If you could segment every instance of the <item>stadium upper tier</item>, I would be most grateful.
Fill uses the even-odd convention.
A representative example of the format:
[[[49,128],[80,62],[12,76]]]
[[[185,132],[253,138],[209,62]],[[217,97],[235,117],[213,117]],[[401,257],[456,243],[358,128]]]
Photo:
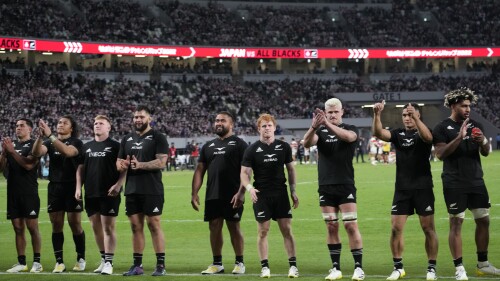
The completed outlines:
[[[239,81],[228,79],[216,79],[200,76],[186,81],[182,79],[159,82],[149,81],[133,81],[121,78],[112,81],[72,72],[48,71],[46,66],[41,65],[31,71],[25,71],[23,75],[17,76],[4,72],[0,77],[0,95],[2,99],[0,106],[0,130],[3,135],[13,136],[15,120],[21,117],[27,117],[36,120],[43,119],[53,126],[61,115],[70,114],[75,117],[82,128],[82,136],[86,138],[92,136],[93,117],[98,114],[108,115],[113,121],[114,136],[121,136],[129,132],[131,123],[131,113],[137,104],[147,104],[155,110],[153,126],[172,137],[193,137],[211,134],[211,121],[207,118],[217,111],[228,110],[235,112],[237,119],[236,134],[255,135],[254,122],[260,113],[269,112],[279,119],[296,118],[311,118],[315,107],[323,107],[323,102],[337,93],[354,92],[400,91],[445,91],[466,85],[475,90],[480,96],[479,104],[473,108],[499,128],[500,120],[496,113],[500,111],[499,80],[497,74],[464,77],[456,76],[449,77],[434,75],[424,78],[400,75],[384,80],[365,80],[357,78],[344,78],[332,81],[313,79],[270,81]],[[344,117],[366,117],[371,115],[371,111],[346,104]]]
[[[442,46],[496,46],[500,44],[499,22],[500,6],[495,0],[473,1],[438,0],[414,1],[381,1],[382,3],[343,4],[309,3],[300,4],[266,3],[233,2],[161,1],[135,1],[113,0],[96,1],[78,0],[5,0],[0,6],[1,19],[0,35],[73,40],[180,45],[252,46],[265,47],[279,46],[284,47],[419,47]]]

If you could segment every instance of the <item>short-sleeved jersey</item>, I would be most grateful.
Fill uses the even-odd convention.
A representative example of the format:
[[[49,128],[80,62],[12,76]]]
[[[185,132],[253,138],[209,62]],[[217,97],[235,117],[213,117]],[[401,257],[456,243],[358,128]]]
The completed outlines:
[[[396,150],[396,177],[395,188],[398,190],[404,190],[425,189],[433,187],[432,176],[429,162],[432,145],[431,143],[425,143],[420,136],[417,130],[408,130],[400,128],[401,129],[395,129],[390,131],[391,135],[390,141],[394,146]]]
[[[467,130],[467,135],[460,143],[453,153],[447,156],[443,161],[443,170],[442,174],[443,188],[463,188],[478,187],[484,185],[483,174],[479,152],[479,145],[472,140],[471,135],[472,128],[476,127],[483,130],[482,125],[475,120],[468,120],[471,125]],[[433,132],[433,140],[434,144],[443,143],[449,143],[458,136],[462,123],[458,123],[448,118],[437,124]]]
[[[108,137],[106,140],[100,142],[93,140],[84,144],[82,150],[79,164],[82,164],[84,168],[84,173],[83,180],[86,198],[106,197],[111,186],[118,182],[119,174],[116,167],[116,163],[120,146],[118,142]]]
[[[157,159],[157,154],[161,154],[168,155],[169,148],[167,138],[158,131],[152,129],[141,136],[134,132],[128,134],[122,139],[120,147],[119,158],[124,159],[128,156],[135,156],[139,162],[148,162]],[[162,174],[160,169],[154,170],[132,170],[130,166],[127,174],[127,178],[125,191],[125,195],[133,194],[156,195],[163,195],[164,191],[162,180]]]
[[[208,142],[202,147],[199,159],[198,161],[206,165],[208,174],[206,194],[205,200],[222,199],[229,199],[237,192],[240,186],[240,179],[241,163],[245,150],[248,146],[246,142],[239,138],[233,135],[224,139],[216,138]]]
[[[318,137],[317,145],[318,151],[318,179],[319,185],[353,184],[354,184],[354,170],[352,162],[354,155],[357,141],[350,143],[343,141],[339,139],[325,127],[322,126],[316,130],[316,134]],[[337,127],[354,132],[357,134],[357,127],[343,123]]]
[[[30,170],[27,170],[17,163],[17,161],[11,155],[7,155],[8,174],[7,175],[7,189],[8,193],[23,195],[34,195],[38,194],[37,169],[38,166],[34,167]],[[30,139],[24,142],[20,142],[16,140],[12,142],[16,153],[17,153],[24,157],[28,157],[30,155],[34,142],[35,141]]]
[[[284,165],[293,162],[292,154],[290,145],[286,142],[279,140],[275,140],[274,142],[268,145],[260,141],[258,141],[250,145],[247,149],[246,149],[241,166],[250,167],[253,169],[254,187],[259,190],[259,195],[270,196],[279,195],[286,191],[286,179],[284,171]]]
[[[76,182],[76,171],[80,152],[83,145],[82,141],[74,137],[70,137],[60,141],[69,146],[74,146],[79,152],[79,154],[76,156],[68,158],[64,156],[58,151],[54,147],[50,140],[47,140],[42,144],[47,147],[48,153],[50,159],[49,170],[49,181],[55,183],[61,183]]]

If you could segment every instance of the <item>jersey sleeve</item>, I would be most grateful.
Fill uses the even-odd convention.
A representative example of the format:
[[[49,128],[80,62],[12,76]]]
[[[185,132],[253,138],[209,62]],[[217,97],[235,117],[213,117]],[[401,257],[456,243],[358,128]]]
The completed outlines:
[[[284,162],[285,164],[289,164],[289,163],[293,162],[291,147],[288,143],[284,143],[284,147],[285,155]]]
[[[85,144],[81,147],[83,148],[79,151],[78,159],[77,157],[76,164],[79,165],[83,165],[85,160],[86,155],[86,151],[87,147]]]
[[[252,167],[253,157],[253,153],[251,151],[251,147],[253,146],[248,146],[250,147],[247,147],[244,153],[243,158],[241,165],[247,167]]]
[[[206,151],[206,149],[207,145],[203,145],[200,151],[199,156],[198,162],[205,163],[207,163],[207,160],[205,155]]]
[[[393,143],[394,144],[398,144],[398,129],[392,129],[394,130],[390,130],[391,137],[390,138],[389,142]]]
[[[168,155],[169,151],[169,148],[168,141],[165,135],[158,133],[158,137],[156,140],[156,154],[163,154]]]
[[[120,143],[118,155],[118,158],[123,159],[125,159],[127,157],[125,149],[126,142],[127,136],[123,137],[123,138]]]
[[[240,139],[238,148],[239,152],[238,150],[238,154],[241,160],[242,158],[243,160],[244,155],[246,150],[249,146],[246,142],[241,139]]]
[[[433,142],[434,144],[441,143],[447,143],[447,140],[446,135],[443,130],[444,128],[443,124],[442,123],[438,123],[440,124],[436,125],[432,133],[433,135]]]

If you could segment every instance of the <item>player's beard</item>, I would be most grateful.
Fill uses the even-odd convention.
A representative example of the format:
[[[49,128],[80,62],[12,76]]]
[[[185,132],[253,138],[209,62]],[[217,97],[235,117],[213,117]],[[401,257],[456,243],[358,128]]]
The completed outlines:
[[[229,131],[228,129],[223,126],[218,126],[220,127],[215,127],[214,130],[216,134],[220,137],[222,137],[226,135]]]
[[[145,131],[147,129],[148,125],[147,123],[143,123],[143,124],[139,126],[138,124],[133,124],[135,125],[135,129],[136,131],[141,133]]]

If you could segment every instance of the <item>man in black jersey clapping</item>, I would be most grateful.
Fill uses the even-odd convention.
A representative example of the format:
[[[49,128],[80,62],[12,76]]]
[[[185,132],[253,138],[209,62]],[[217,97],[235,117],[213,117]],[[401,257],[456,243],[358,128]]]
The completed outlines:
[[[340,268],[340,255],[342,246],[339,234],[338,213],[342,213],[342,220],[347,233],[351,250],[354,260],[354,272],[352,276],[352,280],[363,280],[365,276],[362,267],[362,240],[357,221],[356,188],[354,184],[354,169],[352,163],[357,142],[357,127],[342,122],[343,110],[341,101],[336,98],[325,101],[325,110],[316,109],[313,118],[311,126],[304,136],[304,147],[310,147],[317,144],[318,154],[318,161],[319,203],[327,228],[327,243],[332,263],[332,268],[325,280],[335,280],[343,278]]]
[[[131,224],[133,239],[133,264],[128,271],[122,275],[126,276],[143,275],[142,257],[145,245],[144,228],[146,222],[152,237],[152,242],[157,262],[153,276],[161,276],[166,274],[165,267],[165,240],[163,231],[161,227],[161,216],[164,204],[164,187],[162,181],[162,171],[166,166],[169,149],[167,139],[162,133],[151,128],[151,111],[145,106],[141,105],[136,108],[133,117],[133,131],[125,136],[121,141],[119,155],[116,163],[119,173],[127,171],[125,191],[126,201],[126,213]]]
[[[287,169],[291,200],[295,209],[300,203],[296,193],[296,180],[291,147],[287,142],[275,139],[276,122],[273,116],[268,114],[261,114],[257,121],[257,126],[260,136],[259,140],[248,147],[244,155],[240,174],[242,187],[239,193],[244,193],[245,189],[249,191],[253,204],[254,214],[258,224],[258,250],[262,268],[260,278],[270,278],[270,269],[268,259],[268,235],[271,219],[276,220],[284,239],[285,249],[288,255],[290,268],[287,277],[294,278],[299,277],[296,260],[295,242],[291,227],[292,211],[288,197],[284,165]],[[253,171],[254,177],[254,183],[249,182]]]
[[[471,105],[476,103],[478,99],[477,95],[471,90],[467,88],[461,88],[450,92],[445,95],[445,106],[451,109],[451,115],[436,125],[433,131],[433,140],[435,147],[436,157],[444,161],[442,174],[443,190],[446,205],[448,210],[450,227],[449,232],[449,245],[456,271],[455,276],[456,280],[468,280],[462,257],[462,244],[461,231],[466,209],[471,210],[476,226],[475,236],[477,255],[477,261],[476,274],[481,275],[500,275],[500,271],[488,262],[489,226],[490,221],[489,216],[490,201],[487,189],[484,181],[480,155],[489,156],[489,144],[487,138],[482,134],[483,128],[482,124],[470,118]]]
[[[33,155],[37,157],[41,157],[48,153],[50,159],[49,172],[48,199],[48,204],[47,208],[52,226],[52,241],[56,263],[53,273],[60,273],[66,271],[63,259],[63,249],[64,237],[63,230],[65,213],[67,216],[67,220],[73,234],[73,238],[77,254],[76,261],[73,271],[84,271],[86,266],[85,255],[85,235],[81,223],[81,213],[83,209],[83,203],[75,199],[77,159],[83,143],[78,137],[79,132],[77,124],[72,116],[67,115],[60,118],[57,125],[57,136],[52,134],[50,127],[42,120],[39,121],[39,128],[40,136],[37,138],[33,147]],[[46,137],[48,139],[42,143],[42,137]]]
[[[41,246],[41,236],[38,225],[38,219],[40,207],[40,199],[38,193],[37,171],[38,163],[38,159],[31,154],[32,147],[34,142],[31,138],[33,125],[31,121],[22,117],[16,123],[16,132],[17,140],[13,141],[9,138],[4,138],[2,142],[2,152],[0,156],[0,171],[4,171],[4,174],[7,180],[7,219],[11,220],[12,225],[14,229],[16,238],[15,240],[18,257],[18,263],[6,271],[12,273],[23,272],[28,271],[25,252],[26,248],[26,243],[25,230],[28,229],[31,236],[34,256],[31,272],[38,273],[43,270],[40,260]]]
[[[240,199],[237,195],[240,185],[240,178],[241,162],[248,143],[233,134],[234,118],[229,112],[221,112],[215,116],[214,131],[219,137],[206,143],[202,148],[197,166],[192,181],[192,196],[191,203],[193,208],[198,212],[200,202],[198,194],[203,182],[204,175],[208,170],[208,176],[205,200],[205,209],[204,220],[209,223],[210,241],[214,261],[201,274],[215,274],[224,272],[224,267],[222,261],[223,236],[222,231],[225,220],[230,235],[236,258],[232,274],[241,274],[245,273],[243,258],[244,241],[240,228],[240,222],[243,211],[242,202],[244,198],[244,193]]]
[[[398,280],[406,275],[403,265],[402,258],[404,245],[403,230],[408,217],[416,212],[419,217],[421,227],[425,235],[425,247],[428,259],[428,263],[426,279],[430,281],[436,280],[436,263],[438,248],[438,239],[435,231],[434,216],[434,198],[432,176],[429,162],[432,145],[432,133],[421,120],[420,107],[414,103],[407,104],[403,107],[402,116],[404,128],[390,130],[384,129],[381,120],[381,114],[384,109],[385,101],[374,105],[374,115],[372,131],[375,136],[384,141],[392,143],[396,149],[396,175],[395,190],[391,212],[391,220],[392,228],[390,242],[394,265],[394,270],[386,280]]]
[[[111,122],[109,118],[103,115],[97,115],[94,121],[94,140],[88,142],[84,144],[82,149],[76,176],[76,187],[75,198],[82,201],[82,184],[85,188],[85,209],[91,223],[97,245],[101,254],[101,262],[98,268],[93,272],[105,275],[109,275],[113,273],[113,260],[116,242],[115,222],[119,212],[121,187],[125,179],[126,171],[118,172],[116,166],[117,157],[121,145],[116,141],[110,138]]]

